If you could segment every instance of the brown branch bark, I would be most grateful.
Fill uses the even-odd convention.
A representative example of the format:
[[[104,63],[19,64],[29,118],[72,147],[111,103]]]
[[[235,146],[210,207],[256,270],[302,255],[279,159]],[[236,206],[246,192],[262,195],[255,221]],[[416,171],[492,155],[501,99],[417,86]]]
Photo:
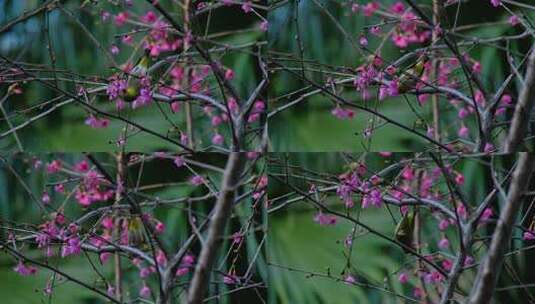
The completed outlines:
[[[489,250],[480,267],[470,295],[469,304],[483,304],[490,303],[503,262],[505,250],[511,239],[514,221],[522,204],[522,198],[528,186],[530,177],[535,168],[535,155],[523,152],[518,155],[520,155],[518,163],[514,173],[512,179],[505,205],[498,220],[497,226],[492,238]]]
[[[193,120],[192,107],[190,102],[186,102],[185,105],[186,125],[188,140],[188,146],[194,150],[194,145],[195,141],[194,139],[193,124]],[[184,30],[187,34],[190,30],[190,1],[186,0],[184,3]],[[189,63],[184,63],[183,67],[185,72],[186,77],[184,77],[182,86],[185,88],[189,87],[190,74]],[[182,52],[184,56],[185,56],[189,49],[189,43],[184,43],[184,47]]]
[[[509,153],[519,150],[519,146],[522,142],[525,136],[531,111],[535,102],[535,45],[534,43],[527,63],[526,76],[525,74],[524,85],[520,93],[518,101],[515,107],[515,110],[509,132],[504,145],[504,152]]]
[[[209,280],[212,267],[215,261],[217,252],[223,237],[224,230],[231,212],[234,199],[234,194],[237,187],[246,161],[246,157],[245,153],[234,152],[230,154],[225,170],[221,187],[209,228],[205,244],[202,249],[195,270],[193,278],[188,291],[188,304],[197,304],[202,303],[206,292],[209,287]],[[166,299],[165,303],[169,303],[170,299]]]
[[[120,151],[117,155],[116,159],[117,165],[117,171],[116,180],[117,186],[115,200],[114,205],[117,206],[121,203],[124,183],[125,169],[125,165],[124,152]],[[115,296],[118,302],[122,302],[122,282],[121,259],[120,252],[116,251],[114,255],[115,279]],[[115,213],[114,225],[113,238],[114,241],[118,242],[120,235],[120,221],[118,217],[118,209],[113,213]]]
[[[440,142],[440,122],[439,99],[439,95],[434,93],[431,97],[432,101],[433,125],[433,129],[434,139],[438,142]],[[441,10],[443,5],[442,1],[437,0],[433,0],[433,21],[435,25],[439,25],[441,18]],[[431,79],[430,77],[432,83],[436,83],[437,78],[439,69],[439,65],[440,61],[435,58],[432,60]],[[432,34],[432,43],[434,44],[438,41],[439,37],[436,29],[433,29]]]

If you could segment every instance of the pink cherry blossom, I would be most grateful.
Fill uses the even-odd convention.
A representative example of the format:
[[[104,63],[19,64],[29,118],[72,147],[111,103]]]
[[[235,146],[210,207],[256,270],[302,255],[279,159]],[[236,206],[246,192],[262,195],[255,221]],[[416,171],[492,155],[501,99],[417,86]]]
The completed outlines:
[[[81,244],[80,240],[77,236],[73,236],[75,237],[72,237],[67,240],[67,244],[63,245],[61,255],[61,257],[66,257],[66,256],[79,254],[81,251]]]
[[[414,179],[415,177],[414,171],[413,171],[412,167],[408,166],[406,166],[403,170],[401,175],[403,179],[410,181]]]
[[[44,204],[49,204],[51,199],[50,198],[49,194],[46,192],[44,192],[41,198],[41,200],[43,203]]]
[[[265,20],[261,22],[260,25],[260,30],[261,30],[265,32],[269,29],[268,28],[269,24],[267,20]]]
[[[167,264],[167,258],[165,254],[162,250],[158,250],[157,257],[156,255],[156,260],[158,264],[159,265],[163,267]]]
[[[381,27],[376,25],[377,26],[374,26],[370,28],[370,32],[372,35],[379,36],[381,33]]]
[[[75,165],[75,170],[82,173],[87,172],[90,168],[89,164],[87,160],[83,160],[79,162]]]
[[[486,143],[484,147],[484,152],[486,153],[490,153],[495,149],[493,144],[489,143]]]
[[[234,77],[234,71],[232,69],[228,69],[225,71],[225,75],[224,75],[226,80],[232,80]]]
[[[126,44],[127,45],[132,45],[133,43],[133,37],[130,35],[123,35],[121,39],[122,43]]]
[[[449,244],[449,240],[447,238],[443,238],[439,241],[438,246],[439,248],[444,249],[448,248],[450,243]]]
[[[368,46],[368,39],[363,35],[361,35],[359,39],[359,43],[360,45],[366,47],[364,46]]]
[[[65,191],[65,185],[63,184],[58,184],[54,186],[54,190],[58,193],[64,193]]]
[[[353,119],[355,114],[353,110],[349,109],[344,109],[340,107],[337,107],[330,112],[336,117],[340,119]]]
[[[446,271],[450,271],[453,265],[452,261],[448,259],[446,259],[442,261],[442,266]]]
[[[110,51],[113,55],[117,55],[120,51],[119,47],[115,44],[114,44],[110,47]]]
[[[106,229],[112,229],[114,226],[114,221],[112,217],[111,216],[107,216],[102,220],[101,225]]]
[[[204,184],[204,178],[202,176],[198,175],[194,175],[190,180],[191,184],[196,185],[196,186]]]
[[[518,16],[517,15],[513,15],[508,18],[508,21],[511,26],[515,26],[519,24],[520,22],[520,20]]]
[[[404,272],[403,272],[399,275],[398,279],[401,284],[404,284],[408,282],[409,280],[409,276]]]
[[[176,156],[173,161],[176,167],[179,168],[183,166],[184,166],[185,162],[184,158],[181,156]]]
[[[466,218],[467,214],[467,212],[465,206],[463,204],[459,204],[456,210],[457,210],[458,215],[463,218]]]
[[[110,120],[105,118],[100,118],[100,119],[92,115],[91,115],[85,120],[85,124],[91,127],[96,129],[101,128],[106,128],[109,126]]]
[[[36,267],[30,265],[30,266],[25,265],[22,261],[19,261],[17,265],[13,270],[19,274],[23,276],[27,276],[34,275],[36,272],[37,274],[37,268],[34,268]]]
[[[405,8],[404,4],[400,1],[398,1],[391,6],[390,11],[393,13],[398,14],[402,14],[404,12]]]
[[[51,174],[56,173],[60,171],[62,167],[62,164],[60,160],[53,160],[52,162],[47,164],[46,169],[47,169],[47,173]]]
[[[460,173],[456,173],[458,174],[455,174],[455,183],[458,185],[463,185],[465,181],[464,175]]]
[[[320,212],[315,215],[314,220],[317,223],[321,225],[335,225],[337,221],[337,220],[336,216],[332,215],[324,214],[321,212]]]
[[[493,7],[497,7],[501,5],[502,1],[501,3],[501,0],[490,0],[491,3]]]
[[[142,21],[148,23],[153,23],[157,20],[157,16],[154,12],[150,11],[143,16],[141,18]]]
[[[525,241],[531,240],[535,240],[535,232],[531,231],[525,231],[523,234],[523,240],[527,240]]]
[[[241,243],[243,239],[243,235],[239,232],[237,232],[232,235],[233,244],[237,244]]]
[[[226,274],[223,279],[224,283],[228,285],[236,284],[238,282],[238,278],[234,275],[230,274]]]
[[[362,207],[365,208],[371,206],[379,208],[382,206],[382,196],[380,191],[376,189],[373,189],[363,196],[362,201]]]
[[[158,221],[155,226],[155,232],[159,233],[160,234],[164,232],[165,230],[165,224],[159,221]]]
[[[422,298],[423,294],[423,290],[421,288],[417,287],[416,286],[413,290],[413,296],[418,299]]]
[[[467,138],[469,134],[469,130],[466,126],[462,125],[459,129],[458,132],[458,136],[463,138]]]
[[[143,285],[139,292],[139,296],[143,298],[149,298],[151,296],[151,292],[150,288],[145,284],[147,283],[143,283]]]
[[[356,282],[356,278],[353,276],[349,274],[350,275],[348,275],[344,278],[344,282],[348,285],[352,285]]]
[[[107,295],[111,297],[114,297],[115,295],[115,287],[112,285],[108,285],[107,290]]]
[[[246,1],[242,3],[241,9],[246,13],[250,13],[252,10],[252,2],[250,1]]]
[[[115,16],[114,20],[116,25],[119,26],[121,26],[125,24],[129,16],[128,12],[124,11],[125,12],[120,12],[119,14]]]
[[[104,22],[108,21],[109,17],[110,19],[111,14],[107,11],[102,11],[101,14],[101,20]]]
[[[466,267],[472,265],[474,262],[474,258],[472,256],[468,256],[465,258],[464,265]]]
[[[481,63],[477,61],[475,62],[474,63],[472,67],[472,71],[473,69],[474,73],[481,73]]]
[[[438,226],[439,228],[439,230],[444,231],[450,224],[450,223],[447,219],[443,219],[441,220],[440,221]]]
[[[363,9],[363,12],[366,17],[369,17],[379,9],[380,5],[375,1],[374,1],[366,4]]]
[[[144,268],[140,268],[139,275],[140,278],[144,279],[148,277],[152,274],[152,269],[149,267],[142,267]]]
[[[481,217],[481,221],[484,222],[488,221],[492,216],[493,214],[493,210],[490,208],[485,208]]]
[[[212,138],[212,143],[215,145],[222,145],[224,142],[224,138],[221,134],[217,133],[215,133]]]
[[[465,118],[469,115],[469,111],[467,109],[463,108],[461,108],[458,112],[458,116],[460,119],[464,119]]]

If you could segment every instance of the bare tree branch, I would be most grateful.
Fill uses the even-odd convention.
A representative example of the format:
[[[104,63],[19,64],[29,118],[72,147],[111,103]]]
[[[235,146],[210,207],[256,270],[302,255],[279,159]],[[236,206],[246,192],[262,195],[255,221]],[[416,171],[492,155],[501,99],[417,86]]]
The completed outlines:
[[[522,198],[528,186],[530,177],[535,168],[535,156],[524,152],[520,154],[519,162],[514,172],[505,206],[499,217],[496,229],[493,236],[488,253],[479,269],[475,284],[473,286],[469,301],[470,304],[480,304],[489,303],[494,292],[502,264],[506,247],[511,238],[513,225],[516,216],[522,204]]]
[[[246,161],[246,154],[233,152],[229,157],[224,174],[220,193],[216,203],[215,210],[211,220],[205,245],[202,249],[188,293],[188,299],[187,303],[194,304],[198,304],[203,302],[204,295],[208,288],[210,273],[215,260],[217,251],[222,240],[223,233],[231,210],[235,191],[238,185],[239,180]],[[168,296],[160,303],[170,303]]]
[[[522,142],[526,133],[531,111],[535,102],[535,43],[531,49],[531,54],[528,61],[527,66],[526,74],[524,82],[524,86],[519,96],[518,102],[516,105],[514,114],[510,129],[505,143],[504,150],[507,154],[519,150],[519,146]]]

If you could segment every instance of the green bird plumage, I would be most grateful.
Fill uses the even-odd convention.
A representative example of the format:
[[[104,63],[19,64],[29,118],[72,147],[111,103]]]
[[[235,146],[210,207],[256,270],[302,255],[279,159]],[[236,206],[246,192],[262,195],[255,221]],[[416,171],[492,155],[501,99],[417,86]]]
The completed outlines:
[[[407,71],[402,74],[399,79],[398,93],[401,94],[405,93],[411,89],[415,87],[418,81],[424,73],[426,64],[429,60],[429,56],[425,55],[420,56],[414,64],[407,68]]]
[[[401,243],[410,248],[413,248],[414,229],[415,225],[415,217],[416,211],[408,211],[402,218],[398,224],[395,230],[395,240]],[[403,249],[405,253],[409,252],[405,247]]]
[[[131,216],[131,217],[127,219],[128,223],[128,234],[129,244],[132,245],[138,245],[136,246],[142,245],[145,243],[145,239],[144,228],[142,220],[139,216]]]
[[[148,70],[151,64],[152,60],[148,53],[145,53],[138,61],[129,73],[127,81],[127,87],[123,97],[125,101],[130,102],[134,101],[140,93],[140,82],[142,78],[148,75]]]

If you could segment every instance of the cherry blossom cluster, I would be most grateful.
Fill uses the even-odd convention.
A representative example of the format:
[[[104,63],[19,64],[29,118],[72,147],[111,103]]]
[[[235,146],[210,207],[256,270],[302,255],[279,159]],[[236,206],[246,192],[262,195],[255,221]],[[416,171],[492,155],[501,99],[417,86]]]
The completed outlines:
[[[285,180],[279,179],[291,192],[275,192],[271,199],[270,211],[276,214],[285,207],[298,202],[307,203],[313,209],[311,221],[327,229],[344,230],[342,222],[352,224],[350,230],[342,241],[336,241],[336,246],[343,246],[344,258],[348,260],[339,277],[329,272],[320,275],[350,285],[369,287],[369,281],[359,275],[359,267],[351,262],[351,252],[359,249],[359,237],[370,234],[392,244],[405,254],[398,269],[390,269],[389,274],[399,282],[405,296],[417,302],[427,299],[436,299],[442,296],[455,273],[474,270],[485,255],[485,249],[477,249],[481,240],[497,222],[496,205],[488,203],[498,194],[496,190],[486,193],[482,202],[467,201],[472,197],[466,183],[466,165],[472,162],[478,162],[479,158],[461,158],[449,157],[442,159],[433,155],[382,152],[355,156],[343,153],[346,164],[342,173],[319,171],[314,167],[303,166],[297,161],[289,162],[282,158],[273,162],[281,166],[270,173],[278,180],[276,172],[284,172]],[[366,219],[368,211],[375,214],[383,212],[385,217],[392,220],[396,229],[390,233]],[[524,242],[530,242],[535,239],[532,221],[527,221],[513,228],[520,231]],[[506,178],[495,180],[496,184],[507,183]],[[471,186],[481,181],[470,180]],[[340,253],[341,249],[335,249],[333,253]],[[333,262],[333,268],[339,262]]]
[[[74,186],[73,191],[77,202],[84,207],[89,207],[92,203],[106,202],[113,198],[115,194],[115,190],[111,188],[108,182],[95,170],[90,168],[89,164],[85,159],[80,162],[66,168],[60,159],[58,159],[46,164],[46,172],[50,177],[54,177],[59,179],[57,183],[53,186],[53,191],[59,194],[66,194],[66,192],[70,192],[68,179],[64,182],[61,181],[61,175],[69,176],[74,175],[79,179],[80,183]],[[50,203],[50,196],[49,191],[44,190],[42,198],[42,202],[46,204]],[[34,160],[34,168],[39,169],[42,163],[39,159]]]
[[[166,223],[157,217],[159,204],[176,204],[178,208],[190,200],[209,201],[217,198],[218,194],[213,188],[213,180],[200,170],[211,170],[217,173],[222,172],[212,164],[198,162],[195,155],[182,155],[161,152],[150,155],[135,153],[125,154],[125,163],[118,162],[126,170],[142,162],[158,162],[168,164],[172,170],[177,170],[186,174],[180,187],[189,187],[205,194],[199,197],[187,197],[162,200],[157,196],[143,202],[137,202],[138,196],[147,198],[152,194],[139,192],[123,181],[127,174],[115,181],[116,173],[91,156],[75,161],[62,157],[57,157],[47,161],[40,157],[27,157],[32,174],[45,176],[46,188],[38,202],[42,209],[42,222],[26,224],[30,229],[20,230],[10,226],[5,226],[8,232],[7,242],[1,242],[0,247],[8,246],[16,260],[14,271],[23,276],[32,276],[43,270],[61,271],[61,263],[56,267],[49,263],[50,259],[82,258],[87,254],[96,254],[100,263],[96,267],[104,269],[110,268],[129,274],[139,291],[137,296],[147,299],[154,299],[160,296],[154,283],[163,284],[161,280],[162,273],[170,271],[172,275],[169,279],[179,285],[190,281],[198,261],[198,251],[190,243],[180,244],[182,253],[173,253],[163,239],[170,232]],[[257,227],[259,214],[263,211],[268,180],[265,174],[252,175],[244,185],[248,194],[241,197],[243,208],[251,209],[251,216],[243,219],[245,224],[229,233],[229,267],[220,274],[221,281],[230,286],[246,286],[252,279],[241,267],[243,252],[249,246],[246,240]],[[117,297],[118,285],[111,278],[102,282],[95,283],[95,289],[113,299]],[[189,214],[192,229],[202,229],[206,228],[205,218],[196,214]],[[28,256],[26,250],[34,245],[39,251],[39,262]],[[45,296],[53,293],[53,275],[42,290]],[[255,162],[261,160],[259,152],[244,153],[248,161]],[[121,270],[117,270],[116,261],[113,256],[121,255]],[[69,276],[60,275],[59,279],[72,280]],[[147,188],[164,186],[157,184]]]
[[[55,82],[49,89],[58,94],[57,99],[71,99],[63,104],[76,103],[84,110],[84,124],[93,129],[109,129],[96,131],[109,132],[118,123],[126,127],[128,131],[146,133],[159,138],[164,142],[192,151],[211,149],[221,150],[227,147],[250,145],[256,148],[259,144],[264,122],[260,119],[267,109],[263,89],[267,83],[267,76],[263,75],[263,83],[246,84],[247,78],[236,74],[236,58],[245,54],[251,57],[251,66],[262,61],[261,53],[252,48],[263,45],[268,23],[265,14],[267,7],[264,3],[253,1],[202,1],[182,6],[156,1],[103,1],[92,3],[87,2],[72,10],[65,11],[66,15],[81,25],[81,32],[96,49],[104,65],[102,70],[87,72],[82,78],[92,80],[73,83],[77,93],[62,90],[61,86],[70,87],[70,81],[62,74],[71,74],[70,70],[46,66],[46,73],[54,74]],[[29,82],[35,82],[38,76],[17,61],[2,57],[2,65],[7,66],[0,74],[0,83],[9,85],[8,96],[31,94],[26,88]],[[13,113],[15,124],[10,123],[7,130],[3,130],[1,138],[14,134],[17,143],[21,144],[17,130],[32,127],[34,122],[64,108],[56,105],[52,111],[40,109]],[[222,30],[212,28],[209,17],[206,25],[197,23],[199,17],[230,9],[249,16],[247,25],[232,24],[233,30]],[[98,36],[86,29],[79,17],[85,13],[95,25],[111,35]],[[148,126],[137,119],[149,114],[157,123],[158,129]],[[123,147],[131,137],[127,134],[117,134],[117,140],[111,142]],[[258,34],[243,40],[241,34],[250,30]],[[53,4],[42,11],[60,10],[60,5]],[[22,16],[20,23],[32,16]],[[235,132],[246,133],[247,139],[241,139],[243,135]],[[36,82],[46,87],[48,82]],[[243,73],[251,73],[247,66]],[[254,148],[239,149],[246,152]],[[239,45],[228,41],[240,41]],[[50,49],[51,56],[57,51]],[[25,124],[21,118],[30,120]]]
[[[278,115],[285,110],[299,112],[298,108],[307,102],[315,105],[306,109],[318,116],[324,108],[315,102],[319,99],[328,102],[331,115],[340,120],[352,120],[346,123],[337,123],[337,130],[344,132],[348,143],[354,134],[362,135],[362,146],[372,146],[378,130],[384,127],[401,130],[411,142],[406,145],[419,144],[445,151],[491,153],[495,151],[508,149],[503,139],[517,137],[525,128],[510,121],[525,121],[518,108],[523,106],[526,87],[516,85],[515,80],[525,78],[530,72],[533,60],[529,58],[530,51],[513,52],[517,45],[532,44],[531,25],[521,16],[535,7],[508,1],[482,1],[484,9],[492,12],[492,20],[501,31],[495,34],[482,34],[485,24],[463,24],[454,10],[468,9],[462,1],[344,1],[336,4],[312,1],[311,8],[319,13],[318,22],[329,28],[329,33],[313,32],[306,26],[303,15],[308,11],[297,12],[289,5],[274,12],[274,21],[286,14],[292,15],[292,39],[273,37],[276,48],[272,54],[276,60],[283,53],[292,58],[274,64],[273,71],[276,80],[282,81],[288,77],[295,79],[290,88],[275,88],[281,95],[273,97],[273,109],[268,116],[277,126],[285,123],[292,116]],[[343,59],[330,51],[320,53],[310,37],[319,36],[326,41],[336,41],[343,49]],[[498,66],[490,66],[486,62],[491,55],[500,61]],[[348,144],[344,149],[361,150]],[[391,113],[400,110],[403,114],[398,116]],[[306,128],[304,123],[294,128]],[[495,67],[500,72],[493,75]],[[357,125],[361,130],[353,130]],[[317,64],[323,64],[319,70]]]

